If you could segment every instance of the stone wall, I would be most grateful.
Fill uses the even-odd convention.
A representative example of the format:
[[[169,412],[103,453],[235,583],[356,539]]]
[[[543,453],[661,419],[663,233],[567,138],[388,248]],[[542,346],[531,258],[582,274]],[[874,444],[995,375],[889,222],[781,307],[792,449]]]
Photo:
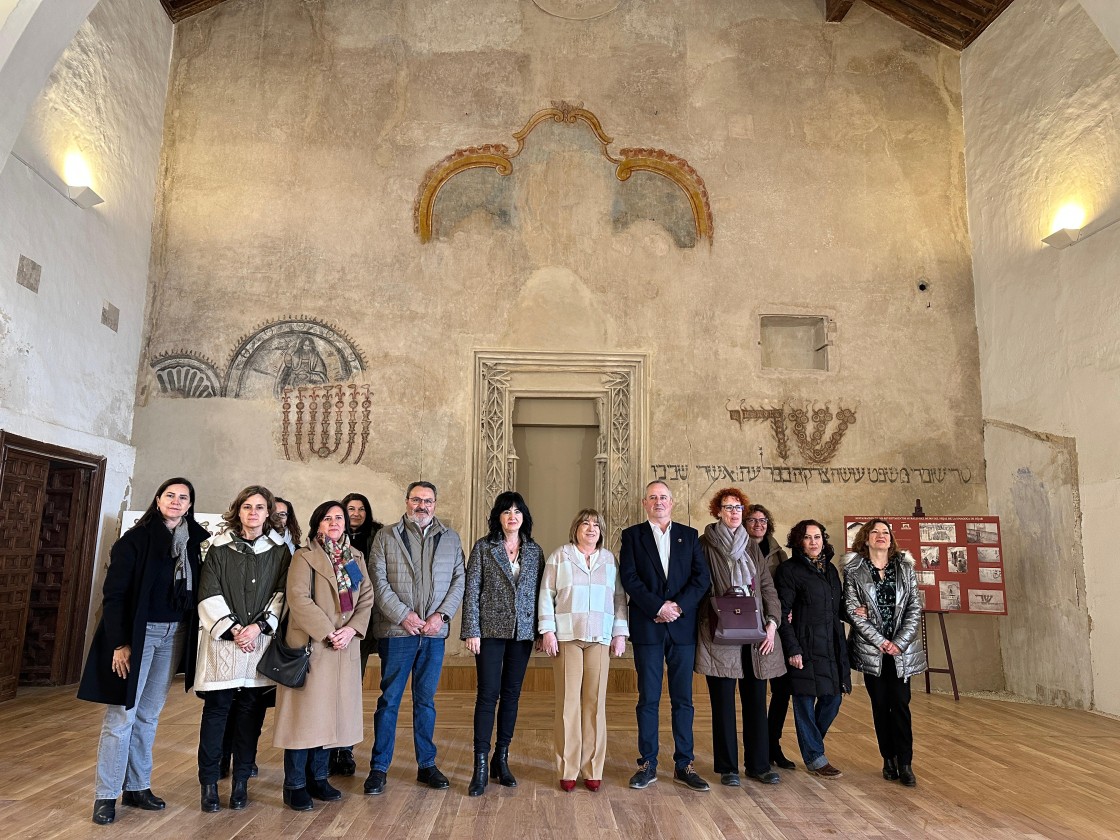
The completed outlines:
[[[839,534],[844,513],[909,513],[919,496],[927,513],[987,514],[958,56],[859,4],[841,26],[826,25],[814,2],[622,2],[615,12],[590,21],[567,21],[520,0],[425,3],[231,0],[176,27],[151,282],[151,312],[136,411],[137,485],[146,488],[179,471],[196,478],[203,508],[221,509],[245,483],[263,481],[295,502],[303,519],[315,503],[354,489],[369,495],[382,521],[401,515],[404,484],[420,475],[441,485],[440,514],[473,540],[479,406],[475,351],[639,354],[644,360],[632,466],[639,481],[667,475],[677,492],[679,517],[703,527],[708,494],[733,482],[773,510],[783,530],[804,516],[820,518]],[[581,106],[600,120],[608,156],[586,123],[547,122],[530,132],[507,177],[483,168],[455,176],[437,196],[432,242],[420,242],[415,207],[429,169],[458,149],[514,141],[533,113],[561,102]],[[296,392],[285,410],[283,387],[310,389],[342,379],[370,390],[368,446],[345,456],[352,409],[359,444],[366,415],[361,392],[345,391],[339,448],[330,425],[322,457],[295,446]],[[763,369],[758,317],[770,314],[825,316],[829,369]],[[613,171],[625,148],[655,148],[699,174],[708,197],[714,234],[698,238],[678,187],[648,172],[619,183]],[[964,688],[1003,688],[996,621],[963,616],[950,622]],[[790,416],[816,407],[834,415],[816,440]],[[845,408],[856,418],[829,448]],[[756,413],[779,408],[781,430]]]
[[[982,384],[992,513],[1001,515],[1022,551],[1006,573],[1020,605],[1005,621],[1001,636],[1009,689],[1038,700],[1120,714],[1120,667],[1113,650],[1120,623],[1112,598],[1120,589],[1120,573],[1112,557],[1112,533],[1120,498],[1120,449],[1115,432],[1114,398],[1120,391],[1116,325],[1120,316],[1120,299],[1115,280],[1120,264],[1120,226],[1099,229],[1120,215],[1120,58],[1079,3],[1018,0],[962,56],[970,216],[973,237]],[[1085,232],[1101,231],[1062,251],[1046,247],[1040,240],[1058,226],[1053,219],[1061,205],[1073,201],[1086,211]]]

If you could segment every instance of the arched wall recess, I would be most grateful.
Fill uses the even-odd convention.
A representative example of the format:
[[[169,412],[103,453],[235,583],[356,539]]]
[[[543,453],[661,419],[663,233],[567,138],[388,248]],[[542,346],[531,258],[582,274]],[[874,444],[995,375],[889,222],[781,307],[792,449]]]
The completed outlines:
[[[494,169],[501,177],[513,173],[513,162],[524,149],[526,140],[537,126],[547,121],[574,126],[582,124],[588,127],[597,139],[602,156],[615,166],[615,175],[619,182],[627,182],[635,172],[647,172],[667,179],[682,191],[688,203],[694,225],[695,241],[706,240],[711,244],[714,228],[711,206],[705,183],[697,171],[684,159],[664,150],[649,148],[622,148],[615,157],[608,151],[613,139],[605,134],[597,117],[582,106],[561,102],[533,114],[522,129],[512,135],[518,145],[511,151],[506,144],[487,144],[459,149],[442,159],[428,170],[421,184],[414,211],[416,232],[424,243],[431,241],[435,227],[438,197],[441,189],[453,178],[463,172],[479,168]]]

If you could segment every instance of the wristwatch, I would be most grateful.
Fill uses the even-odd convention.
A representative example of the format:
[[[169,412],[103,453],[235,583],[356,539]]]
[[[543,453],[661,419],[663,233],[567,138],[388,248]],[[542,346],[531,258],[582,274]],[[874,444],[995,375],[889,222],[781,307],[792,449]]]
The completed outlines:
[[[440,612],[440,615],[442,619],[445,624],[449,624],[451,619],[450,620],[450,616],[445,613]]]

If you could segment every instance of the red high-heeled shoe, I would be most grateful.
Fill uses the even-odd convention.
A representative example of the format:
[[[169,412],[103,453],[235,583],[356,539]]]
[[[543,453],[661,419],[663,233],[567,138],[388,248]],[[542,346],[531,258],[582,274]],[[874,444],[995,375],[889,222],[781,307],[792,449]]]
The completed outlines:
[[[597,792],[600,788],[601,784],[601,780],[591,779],[585,779],[584,783],[586,788],[590,791]]]
[[[576,780],[562,779],[559,784],[561,789],[565,792],[571,792],[575,789],[576,785]]]

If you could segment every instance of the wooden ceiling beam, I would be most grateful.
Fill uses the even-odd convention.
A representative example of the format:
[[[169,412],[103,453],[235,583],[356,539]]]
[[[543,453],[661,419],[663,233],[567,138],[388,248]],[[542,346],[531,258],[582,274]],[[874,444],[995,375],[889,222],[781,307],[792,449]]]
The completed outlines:
[[[951,29],[941,20],[936,18],[931,21],[926,15],[918,13],[913,7],[901,8],[899,3],[888,0],[864,0],[865,3],[909,28],[958,51],[964,48],[965,31]]]
[[[835,23],[841,22],[853,5],[854,0],[826,0],[825,17],[826,22]]]
[[[177,23],[191,16],[213,7],[225,0],[160,0],[162,6],[172,22]]]

